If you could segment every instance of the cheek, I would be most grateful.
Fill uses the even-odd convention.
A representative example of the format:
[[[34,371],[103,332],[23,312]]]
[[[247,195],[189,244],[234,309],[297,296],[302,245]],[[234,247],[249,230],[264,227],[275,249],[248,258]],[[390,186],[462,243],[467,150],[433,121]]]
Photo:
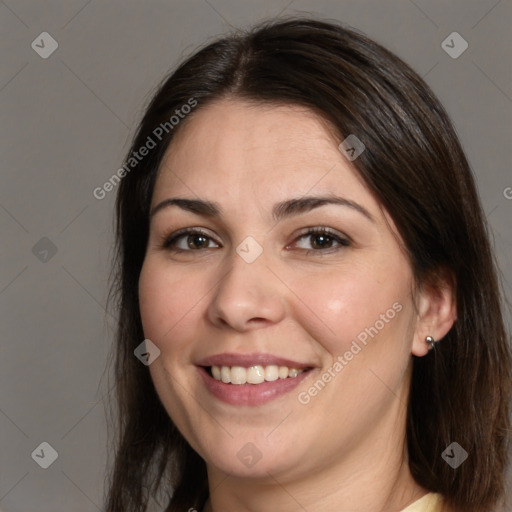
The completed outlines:
[[[400,279],[398,270],[389,274],[397,279],[378,280],[378,272],[354,272],[353,268],[345,272],[337,271],[331,275],[317,276],[296,281],[297,309],[295,313],[306,330],[333,356],[344,353],[350,346],[353,340],[358,339],[363,342],[379,335],[397,333],[402,330],[404,324],[399,318],[409,292],[407,277]]]
[[[328,277],[302,280],[300,291],[296,292],[303,302],[295,314],[302,319],[302,325],[316,341],[323,355],[324,369],[317,379],[300,390],[299,402],[322,415],[327,409],[335,425],[325,439],[338,438],[340,430],[355,438],[369,426],[374,424],[399,393],[410,357],[410,348],[407,341],[410,337],[409,324],[413,312],[410,306],[408,271],[400,267],[386,269],[389,274],[352,269],[343,272],[339,270]],[[326,385],[318,385],[318,380],[322,380]]]
[[[165,353],[172,349],[181,354],[184,352],[177,349],[190,345],[186,334],[189,327],[195,324],[200,298],[205,296],[207,289],[202,290],[200,280],[186,274],[173,272],[157,261],[150,259],[144,262],[139,281],[139,304],[143,328],[145,337],[150,339]]]

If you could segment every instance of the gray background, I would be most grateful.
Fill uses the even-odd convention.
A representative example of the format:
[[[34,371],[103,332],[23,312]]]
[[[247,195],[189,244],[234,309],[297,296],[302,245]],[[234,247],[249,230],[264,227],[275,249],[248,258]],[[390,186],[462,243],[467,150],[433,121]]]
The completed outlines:
[[[1,339],[0,380],[0,510],[7,512],[97,511],[102,507],[107,444],[105,412],[110,396],[106,361],[113,337],[115,318],[104,310],[112,245],[112,213],[115,191],[102,200],[94,199],[92,191],[103,184],[120,166],[136,124],[156,84],[182,58],[202,42],[235,26],[243,26],[268,17],[305,11],[340,20],[363,31],[410,63],[430,84],[451,115],[475,173],[484,207],[493,230],[498,258],[504,275],[506,293],[511,297],[512,200],[505,198],[507,187],[512,187],[511,161],[512,121],[512,1],[482,0],[267,1],[204,0],[184,1],[4,1],[0,2],[1,43],[0,90],[2,167],[0,177],[1,266],[0,271]],[[461,34],[470,46],[457,60],[449,56],[440,45],[453,30]],[[58,42],[58,48],[47,60],[40,57],[30,45],[45,30]],[[44,441],[58,451],[58,459],[47,469],[40,468],[30,455]]]

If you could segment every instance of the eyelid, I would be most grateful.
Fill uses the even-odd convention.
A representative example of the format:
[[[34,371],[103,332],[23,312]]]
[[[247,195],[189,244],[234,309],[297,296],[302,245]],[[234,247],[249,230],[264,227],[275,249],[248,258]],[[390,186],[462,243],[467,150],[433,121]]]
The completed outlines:
[[[351,243],[353,242],[349,236],[342,232],[334,229],[327,226],[319,225],[314,225],[316,226],[311,226],[301,229],[299,233],[295,239],[308,235],[320,233],[325,233],[335,238],[339,238]]]

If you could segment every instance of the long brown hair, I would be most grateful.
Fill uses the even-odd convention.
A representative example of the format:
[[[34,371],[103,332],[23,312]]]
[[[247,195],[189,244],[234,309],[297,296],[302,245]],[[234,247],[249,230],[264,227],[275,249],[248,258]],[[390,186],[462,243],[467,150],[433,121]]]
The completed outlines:
[[[148,212],[158,167],[175,133],[209,102],[230,97],[271,104],[297,104],[313,109],[338,128],[341,139],[355,133],[367,148],[353,163],[364,181],[394,221],[405,244],[417,284],[431,282],[440,271],[449,272],[455,285],[458,319],[443,341],[425,357],[414,358],[407,426],[407,440],[410,470],[417,483],[444,496],[455,512],[487,512],[503,497],[505,472],[510,435],[511,353],[504,327],[496,267],[489,240],[488,230],[467,159],[445,110],[425,82],[399,58],[362,34],[339,24],[312,19],[294,18],[263,23],[253,29],[220,38],[189,57],[163,82],[147,108],[126,160],[151,138],[156,146],[126,172],[119,185],[116,206],[117,256],[111,294],[119,313],[114,371],[117,388],[117,440],[108,491],[107,512],[146,511],[149,496],[162,495],[167,512],[201,508],[208,494],[205,464],[176,429],[157,396],[147,368],[134,357],[133,351],[144,339],[138,301],[138,282],[148,238]],[[454,470],[440,454],[455,440],[470,454],[468,460]],[[197,105],[180,123],[155,136],[155,130],[192,99]]]

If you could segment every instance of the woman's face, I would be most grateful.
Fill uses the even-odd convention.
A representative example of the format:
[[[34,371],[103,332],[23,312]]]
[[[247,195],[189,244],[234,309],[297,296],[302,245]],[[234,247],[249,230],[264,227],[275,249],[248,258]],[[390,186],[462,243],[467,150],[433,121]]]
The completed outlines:
[[[338,147],[339,142],[321,119],[303,107],[258,105],[226,99],[199,110],[178,133],[162,163],[153,196],[149,239],[139,284],[141,314],[145,336],[159,348],[160,354],[149,367],[157,392],[174,423],[210,467],[235,476],[266,476],[270,471],[280,482],[348,460],[374,462],[390,438],[403,439],[411,357],[418,326],[411,296],[413,280],[410,264],[401,249],[393,225]],[[173,234],[186,229],[201,230],[200,234]],[[161,203],[170,199],[187,200],[180,203]],[[248,378],[253,383],[239,384]]]

